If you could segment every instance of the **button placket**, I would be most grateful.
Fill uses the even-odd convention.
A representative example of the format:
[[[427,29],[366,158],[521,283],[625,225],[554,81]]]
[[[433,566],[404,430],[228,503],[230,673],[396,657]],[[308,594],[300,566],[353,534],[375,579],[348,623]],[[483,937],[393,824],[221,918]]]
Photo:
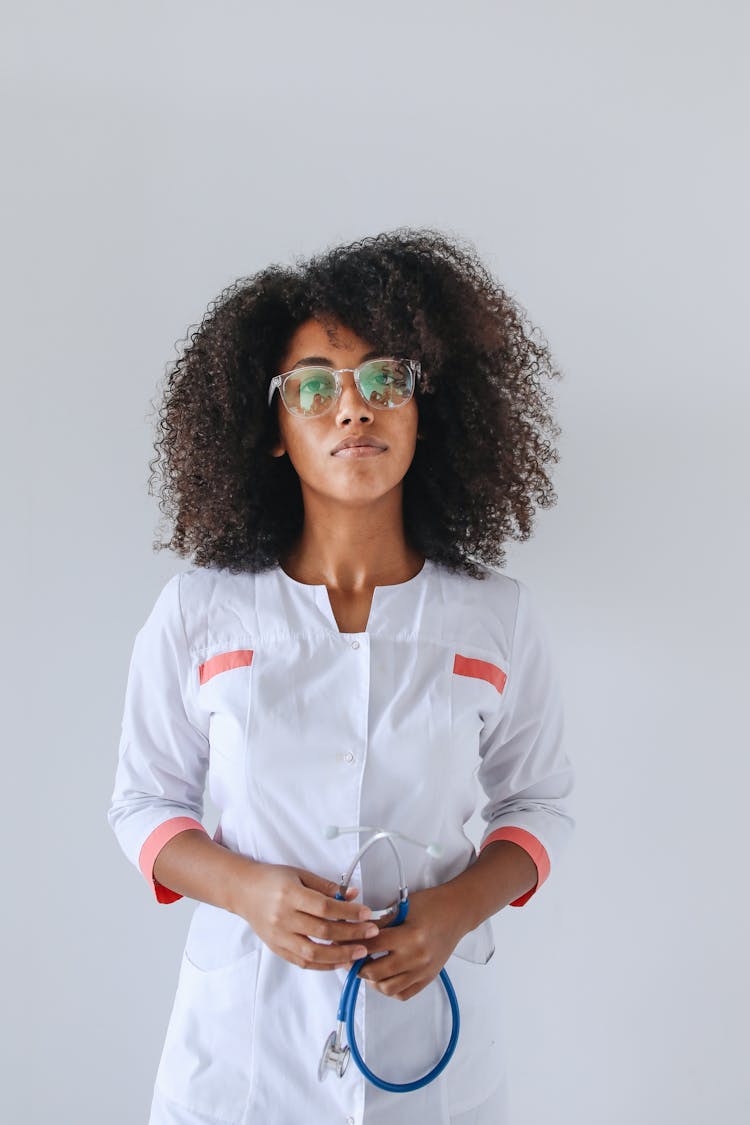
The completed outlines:
[[[361,725],[359,731],[361,742],[356,752],[349,750],[344,753],[344,760],[354,768],[359,790],[361,791],[362,778],[367,760],[370,684],[371,636],[365,631],[360,638],[350,637],[347,642],[353,651],[359,650],[356,664],[362,704],[358,714],[358,720]],[[367,1004],[366,990],[363,987],[355,1016],[355,1027],[357,1038],[361,1043],[364,1039]],[[364,1088],[366,1080],[363,1074],[358,1075],[356,1100],[357,1112],[346,1117],[346,1125],[355,1125],[355,1121],[362,1121],[364,1110]],[[362,871],[358,862],[351,879],[362,888]],[[353,810],[351,823],[357,823],[359,819],[359,796],[356,802],[357,807]],[[373,596],[377,594],[377,587]]]

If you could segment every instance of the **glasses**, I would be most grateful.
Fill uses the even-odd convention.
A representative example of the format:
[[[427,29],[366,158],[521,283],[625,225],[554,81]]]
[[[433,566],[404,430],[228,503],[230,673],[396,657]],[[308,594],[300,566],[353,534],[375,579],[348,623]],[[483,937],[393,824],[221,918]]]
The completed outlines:
[[[367,405],[379,410],[385,410],[402,407],[412,398],[416,385],[421,379],[421,364],[415,360],[385,357],[368,360],[356,368],[336,369],[314,366],[303,367],[273,377],[269,384],[268,405],[270,406],[275,390],[279,388],[283,404],[292,415],[303,417],[318,417],[328,412],[341,396],[343,384],[341,376],[344,371],[352,371],[358,391]]]

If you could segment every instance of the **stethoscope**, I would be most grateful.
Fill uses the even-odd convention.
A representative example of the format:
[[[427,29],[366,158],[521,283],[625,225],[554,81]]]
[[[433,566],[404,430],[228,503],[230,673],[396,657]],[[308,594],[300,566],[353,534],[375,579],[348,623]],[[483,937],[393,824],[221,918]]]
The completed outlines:
[[[318,1069],[318,1077],[321,1082],[332,1068],[340,1079],[346,1071],[351,1054],[360,1070],[368,1080],[381,1089],[393,1092],[407,1092],[419,1089],[435,1079],[446,1067],[456,1048],[460,1024],[458,1004],[454,988],[444,967],[439,975],[450,1002],[453,1024],[448,1046],[439,1062],[425,1075],[410,1082],[402,1083],[389,1082],[377,1076],[368,1068],[357,1046],[354,1028],[354,1016],[361,979],[357,975],[362,965],[375,959],[370,954],[353,962],[342,990],[337,1015],[337,1027],[326,1040]],[[381,918],[395,910],[397,914],[388,926],[402,925],[408,913],[408,892],[402,860],[393,838],[398,837],[425,849],[430,856],[440,856],[441,849],[438,844],[424,844],[398,832],[364,826],[345,827],[329,826],[325,831],[325,836],[330,839],[347,832],[373,832],[372,836],[360,849],[341,880],[335,899],[344,900],[355,866],[376,840],[387,839],[394,854],[399,874],[399,897],[385,909],[372,911],[373,919]],[[342,1033],[346,1026],[348,1045],[342,1047]]]

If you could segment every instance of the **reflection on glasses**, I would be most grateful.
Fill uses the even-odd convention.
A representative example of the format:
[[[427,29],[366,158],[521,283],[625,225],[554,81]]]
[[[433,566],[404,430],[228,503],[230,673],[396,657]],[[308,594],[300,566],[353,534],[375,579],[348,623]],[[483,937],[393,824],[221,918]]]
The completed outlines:
[[[333,369],[316,366],[303,367],[274,377],[270,383],[268,401],[270,406],[276,387],[280,389],[283,404],[290,413],[303,417],[316,417],[326,412],[339,399],[342,389],[341,374],[345,371],[353,371],[355,383],[363,400],[375,409],[391,409],[405,405],[412,397],[415,387],[421,376],[421,368],[418,361],[388,357],[371,359],[357,368]]]

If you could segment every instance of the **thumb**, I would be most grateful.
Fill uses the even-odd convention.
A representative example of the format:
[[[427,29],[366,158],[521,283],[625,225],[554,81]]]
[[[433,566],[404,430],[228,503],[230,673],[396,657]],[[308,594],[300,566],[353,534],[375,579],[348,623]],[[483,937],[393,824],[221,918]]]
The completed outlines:
[[[339,890],[339,884],[334,881],[326,879],[311,872],[304,872],[302,876],[302,882],[307,886],[329,897],[335,898]],[[351,884],[347,889],[345,895],[345,900],[349,901],[359,893],[359,889]]]

